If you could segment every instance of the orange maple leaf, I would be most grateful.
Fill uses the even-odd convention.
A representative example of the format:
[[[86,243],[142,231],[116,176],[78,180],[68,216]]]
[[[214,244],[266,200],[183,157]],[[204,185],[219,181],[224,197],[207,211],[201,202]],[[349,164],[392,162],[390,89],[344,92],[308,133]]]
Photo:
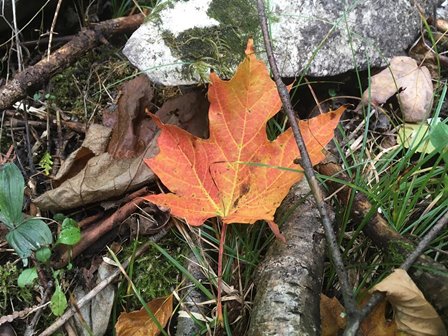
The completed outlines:
[[[175,126],[162,124],[157,117],[152,116],[162,131],[158,139],[160,151],[158,155],[145,161],[171,192],[167,194],[147,195],[145,199],[160,206],[169,208],[174,216],[184,219],[188,224],[195,226],[201,225],[210,217],[220,217],[224,224],[237,223],[251,223],[264,219],[272,226],[275,211],[293,184],[302,178],[301,168],[295,161],[300,155],[291,130],[284,131],[275,141],[268,141],[266,134],[266,123],[281,109],[281,102],[275,84],[271,79],[264,63],[256,58],[252,44],[248,43],[246,58],[239,66],[234,77],[228,81],[222,80],[212,72],[208,95],[210,102],[209,116],[210,126],[210,135],[208,139],[198,138]],[[300,129],[313,164],[320,162],[324,157],[321,149],[334,137],[334,130],[344,109],[343,107],[336,111],[320,115],[309,120],[299,121]]]

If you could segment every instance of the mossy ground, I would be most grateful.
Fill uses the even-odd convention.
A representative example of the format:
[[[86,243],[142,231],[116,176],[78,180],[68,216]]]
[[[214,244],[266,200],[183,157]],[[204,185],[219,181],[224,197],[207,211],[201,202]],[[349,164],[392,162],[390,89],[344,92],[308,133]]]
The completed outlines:
[[[171,263],[158,252],[156,248],[150,247],[141,257],[137,258],[127,270],[135,286],[139,291],[146,303],[155,298],[169,295],[180,282],[181,276],[175,266]],[[127,282],[123,281],[120,286],[117,297],[117,302],[121,307],[127,311],[137,310],[143,307]],[[186,247],[183,241],[178,238],[173,232],[170,232],[159,245],[182,264],[184,261],[182,256]],[[142,238],[137,241],[125,247],[120,259],[131,257],[136,243],[138,247],[147,241],[147,238]]]
[[[118,49],[111,48],[110,46],[102,46],[88,52],[85,56],[59,74],[54,76],[50,81],[46,94],[47,99],[51,100],[53,106],[62,110],[75,120],[83,121],[87,121],[105,106],[113,102],[117,95],[117,88],[123,81],[136,75],[137,71],[120,54]]]

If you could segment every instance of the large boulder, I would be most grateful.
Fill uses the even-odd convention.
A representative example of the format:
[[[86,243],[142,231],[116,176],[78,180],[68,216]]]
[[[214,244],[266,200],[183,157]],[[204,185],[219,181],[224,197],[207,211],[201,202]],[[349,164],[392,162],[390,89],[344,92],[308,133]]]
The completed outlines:
[[[390,57],[404,54],[420,32],[421,26],[419,13],[412,0],[360,0],[345,1],[323,0],[269,0],[268,16],[274,48],[279,68],[283,77],[296,77],[304,74],[317,77],[336,75],[354,69],[362,70],[371,67],[377,67],[386,65]],[[131,62],[150,77],[151,81],[166,85],[179,85],[192,84],[208,78],[208,72],[211,67],[223,76],[229,76],[243,57],[246,41],[249,36],[254,36],[257,53],[262,57],[264,48],[260,31],[255,0],[190,0],[188,1],[176,1],[157,12],[131,36],[123,51]],[[438,2],[437,0],[420,0],[421,7],[428,9]]]

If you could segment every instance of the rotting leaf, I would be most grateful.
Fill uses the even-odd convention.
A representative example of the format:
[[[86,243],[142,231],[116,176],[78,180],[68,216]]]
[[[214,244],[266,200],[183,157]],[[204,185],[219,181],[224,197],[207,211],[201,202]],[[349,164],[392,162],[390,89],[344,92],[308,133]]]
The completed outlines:
[[[160,334],[160,331],[156,324],[145,309],[143,308],[138,311],[127,313],[121,313],[115,326],[117,336],[155,336]],[[172,315],[173,305],[173,295],[168,296],[170,297],[157,298],[148,303],[148,307],[157,319],[159,323],[164,328]]]
[[[246,223],[251,224],[258,220],[264,219],[274,226],[273,219],[274,213],[292,185],[302,178],[301,168],[294,160],[300,156],[291,129],[287,130],[271,143],[266,137],[266,124],[280,109],[281,103],[275,84],[271,79],[265,64],[257,59],[253,51],[253,45],[248,44],[245,60],[239,66],[234,77],[229,81],[220,80],[216,74],[211,74],[208,96],[211,104],[209,110],[210,136],[206,140],[198,138],[175,126],[163,124],[155,115],[153,118],[162,131],[158,139],[160,154],[145,161],[172,193],[157,195],[150,195],[144,198],[162,207],[170,208],[173,215],[185,219],[189,225],[201,225],[207,219],[213,217],[221,217],[224,224],[237,223]],[[341,107],[336,111],[320,115],[316,118],[300,121],[299,125],[313,164],[316,164],[324,158],[322,148],[334,137],[334,130],[345,108]]]
[[[424,66],[420,67],[414,59],[404,56],[400,56],[391,58],[390,66],[371,78],[370,88],[365,91],[362,96],[361,105],[365,105],[370,102],[376,105],[382,104],[398,92],[398,98],[404,120],[411,123],[420,122],[428,118],[433,102],[433,86],[429,70]]]
[[[154,174],[143,163],[143,158],[153,156],[158,150],[155,140],[158,131],[155,125],[146,115],[145,108],[148,97],[144,96],[141,89],[134,95],[131,89],[126,89],[120,100],[127,101],[115,112],[119,115],[115,122],[109,117],[107,121],[108,125],[116,125],[113,130],[107,127],[99,125],[92,125],[89,129],[82,147],[70,155],[58,173],[57,180],[59,184],[56,188],[45,193],[33,201],[41,208],[56,211],[66,210],[117,197],[138,188],[154,179]],[[156,114],[165,122],[175,124],[190,131],[199,136],[204,136],[204,131],[207,127],[207,115],[208,103],[202,90],[196,89],[186,94],[167,101]],[[118,121],[129,117],[134,115],[133,124],[121,127],[117,125]],[[120,135],[125,139],[125,144],[120,145]],[[126,156],[127,158],[113,157],[118,154]],[[117,139],[109,145],[109,138]],[[148,81],[145,88],[152,90]],[[138,84],[142,84],[141,80],[133,79]],[[129,108],[135,108],[135,112],[128,111]],[[132,89],[136,83],[128,84]],[[130,131],[135,127],[138,131]],[[143,116],[146,121],[141,123]]]
[[[384,292],[388,301],[392,304],[395,316],[394,319],[397,325],[397,330],[411,335],[446,336],[447,333],[442,321],[436,311],[426,299],[423,294],[414,283],[405,270],[397,269],[373,288],[372,291],[377,291]]]

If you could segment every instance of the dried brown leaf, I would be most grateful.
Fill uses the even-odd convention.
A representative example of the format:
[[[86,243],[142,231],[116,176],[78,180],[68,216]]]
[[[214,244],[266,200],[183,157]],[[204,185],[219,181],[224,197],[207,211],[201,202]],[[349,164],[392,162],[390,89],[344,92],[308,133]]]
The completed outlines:
[[[124,102],[119,105],[118,116],[108,116],[108,124],[114,126],[113,130],[107,127],[99,125],[90,126],[83,144],[78,150],[71,154],[62,167],[57,177],[56,188],[45,193],[33,201],[41,208],[56,211],[67,210],[120,196],[138,188],[154,179],[154,173],[142,164],[143,159],[154,156],[158,151],[156,140],[157,128],[146,114],[145,109],[152,94],[147,95],[140,85],[150,91],[150,85],[141,79],[136,78],[127,85],[123,95],[119,100]],[[198,136],[205,136],[208,129],[207,120],[208,103],[204,93],[200,90],[195,90],[167,101],[160,109],[157,114],[165,123],[176,125]]]
[[[392,58],[389,67],[371,78],[370,88],[363,93],[361,104],[366,104],[370,102],[374,104],[382,104],[398,92],[399,101],[404,120],[408,122],[419,122],[428,118],[433,102],[433,87],[430,73],[426,66],[419,66],[415,60],[409,57],[402,56]]]
[[[320,301],[321,328],[321,336],[333,336],[338,335],[345,329],[346,325],[346,319],[344,314],[345,310],[341,304],[336,297],[330,298],[323,294],[321,294]]]
[[[397,335],[397,326],[395,321],[390,321],[386,319],[386,309],[388,304],[387,300],[384,300],[375,306],[368,316],[362,321],[360,329],[363,336],[393,336]],[[404,336],[402,333],[400,336]]]
[[[374,291],[384,292],[388,300],[393,307],[398,331],[404,332],[410,335],[421,336],[427,335],[430,336],[446,336],[447,333],[442,321],[433,307],[428,303],[423,294],[417,287],[407,273],[407,272],[401,269],[397,269],[391,274],[373,288]]]
[[[115,326],[116,334],[118,336],[154,336],[159,335],[160,331],[152,319],[143,307],[141,310],[128,313],[121,313]],[[148,307],[153,313],[162,327],[165,327],[172,314],[173,306],[173,294],[168,297],[160,298],[155,299],[148,303]]]

